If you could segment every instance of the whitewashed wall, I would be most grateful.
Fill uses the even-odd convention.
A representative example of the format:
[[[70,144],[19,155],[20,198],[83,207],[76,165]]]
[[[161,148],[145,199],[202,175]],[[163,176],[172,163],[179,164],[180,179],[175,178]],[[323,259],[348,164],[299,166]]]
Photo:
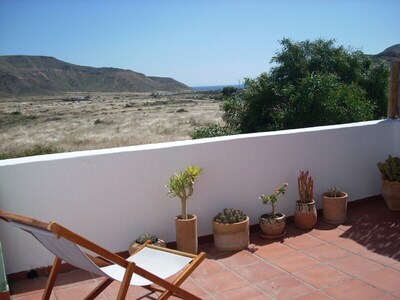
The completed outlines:
[[[188,202],[188,211],[198,216],[199,236],[212,234],[211,219],[223,207],[234,207],[246,211],[250,216],[252,224],[256,224],[260,214],[270,209],[259,202],[258,196],[263,193],[270,193],[285,180],[289,183],[288,193],[278,202],[278,210],[292,216],[297,195],[297,177],[299,170],[310,170],[315,182],[315,197],[319,209],[321,205],[320,194],[334,184],[348,192],[350,201],[380,194],[380,175],[375,164],[386,158],[388,154],[400,155],[400,122],[385,120],[342,125],[253,134],[189,141],[49,155],[0,161],[0,209],[37,218],[46,221],[55,220],[77,232],[115,252],[126,250],[131,241],[144,232],[154,233],[167,241],[175,240],[174,216],[180,213],[180,199],[170,199],[164,186],[172,172],[184,169],[188,164],[196,164],[204,167],[204,173],[196,183],[194,195]],[[0,237],[4,250],[6,269],[8,274],[52,264],[53,256],[30,236],[0,221]]]

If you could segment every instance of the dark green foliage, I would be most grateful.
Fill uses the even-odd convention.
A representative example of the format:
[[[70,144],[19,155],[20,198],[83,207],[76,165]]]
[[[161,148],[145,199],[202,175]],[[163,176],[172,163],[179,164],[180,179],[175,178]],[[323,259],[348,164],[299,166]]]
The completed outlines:
[[[229,133],[225,128],[221,126],[216,124],[212,124],[207,126],[199,127],[194,130],[191,135],[192,139],[197,139],[213,137],[230,135],[229,134]]]
[[[236,209],[229,209],[225,208],[224,210],[214,217],[214,221],[218,223],[226,224],[230,224],[237,223],[244,221],[247,219],[247,213],[246,215],[243,211]]]
[[[387,180],[393,182],[400,182],[400,157],[392,157],[390,154],[389,157],[385,160],[384,164],[380,162],[377,164],[380,171],[384,180]]]
[[[223,119],[230,128],[243,133],[346,123],[382,118],[386,115],[389,74],[388,66],[382,62],[374,64],[360,51],[356,51],[334,46],[334,40],[318,39],[314,41],[293,42],[288,38],[281,41],[282,49],[271,59],[274,66],[269,73],[264,73],[255,79],[245,79],[245,89],[239,94],[229,97],[222,106],[224,113]]]
[[[41,155],[48,154],[64,152],[64,150],[52,145],[47,145],[40,144],[33,146],[33,147],[22,152],[16,153],[0,153],[0,159],[6,159],[22,157],[31,156]]]
[[[225,86],[222,90],[222,95],[224,100],[225,99],[233,95],[238,92],[238,89],[234,87],[228,87],[230,86],[226,87]]]

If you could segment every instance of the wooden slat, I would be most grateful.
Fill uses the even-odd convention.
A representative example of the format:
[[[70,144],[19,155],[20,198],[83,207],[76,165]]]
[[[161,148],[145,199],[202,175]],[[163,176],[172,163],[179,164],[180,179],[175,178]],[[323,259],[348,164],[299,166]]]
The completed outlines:
[[[400,61],[393,61],[391,64],[390,81],[390,85],[388,107],[388,113],[387,117],[391,119],[399,118],[400,114],[399,108],[399,104],[400,96],[399,98],[400,72]]]

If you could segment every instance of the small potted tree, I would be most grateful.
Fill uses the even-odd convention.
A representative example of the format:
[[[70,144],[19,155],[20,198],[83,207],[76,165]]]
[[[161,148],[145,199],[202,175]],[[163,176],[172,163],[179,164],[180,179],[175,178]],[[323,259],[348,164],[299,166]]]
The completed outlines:
[[[240,210],[236,209],[229,209],[225,208],[224,210],[216,215],[213,220],[213,230],[214,244],[217,249],[223,251],[238,251],[247,248],[249,244],[249,218],[246,213]]]
[[[259,219],[260,228],[261,228],[260,236],[267,239],[277,239],[283,237],[285,228],[286,220],[284,213],[276,213],[275,208],[275,204],[277,201],[280,194],[284,195],[286,191],[286,187],[288,186],[288,183],[284,183],[270,195],[261,195],[259,198],[264,205],[271,205],[271,212],[262,215]]]
[[[345,222],[347,219],[347,202],[348,194],[341,191],[338,187],[334,186],[335,187],[328,188],[328,191],[322,194],[323,208],[323,218],[324,222],[331,224],[339,224]]]
[[[392,157],[390,154],[387,159],[382,163],[380,162],[377,164],[382,176],[382,195],[389,209],[394,210],[400,210],[400,157]]]
[[[195,180],[202,174],[203,169],[198,166],[188,166],[185,170],[178,173],[174,173],[170,178],[166,186],[169,190],[168,194],[171,198],[176,197],[180,198],[181,202],[181,214],[175,218],[176,230],[176,241],[178,250],[194,254],[197,254],[198,245],[197,234],[197,215],[187,214],[187,201],[193,193],[193,188]]]
[[[317,215],[314,198],[313,197],[313,178],[309,175],[309,171],[300,171],[298,178],[298,184],[299,200],[296,201],[296,207],[294,217],[296,226],[301,229],[312,229],[316,223],[317,219]]]

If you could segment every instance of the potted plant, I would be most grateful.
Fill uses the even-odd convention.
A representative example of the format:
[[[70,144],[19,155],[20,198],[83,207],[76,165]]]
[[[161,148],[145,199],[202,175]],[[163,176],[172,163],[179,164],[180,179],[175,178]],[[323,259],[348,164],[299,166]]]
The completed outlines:
[[[326,223],[333,224],[339,224],[345,222],[347,219],[347,202],[348,194],[341,191],[339,187],[333,186],[335,187],[328,188],[327,192],[322,194],[323,208],[323,219]]]
[[[213,231],[214,243],[217,249],[223,251],[238,251],[247,248],[249,244],[249,218],[246,213],[240,210],[236,209],[229,209],[225,208],[224,210],[216,215],[213,220]]]
[[[400,157],[392,157],[390,154],[387,159],[383,163],[379,162],[377,165],[382,175],[382,195],[389,209],[394,210],[400,210]]]
[[[132,242],[128,249],[129,254],[132,255],[138,247],[139,247],[147,241],[149,241],[152,243],[151,244],[162,247],[166,247],[166,242],[160,239],[155,235],[147,233],[143,233],[145,234],[140,235],[136,240]]]
[[[285,215],[282,213],[276,213],[275,208],[275,204],[277,201],[280,194],[284,195],[286,191],[286,187],[288,186],[288,183],[284,183],[270,195],[261,195],[259,198],[264,205],[271,205],[271,212],[262,215],[259,219],[260,228],[261,228],[260,236],[264,238],[271,239],[275,239],[283,237],[286,221]]]
[[[294,217],[296,226],[301,229],[309,229],[313,228],[316,223],[317,219],[317,215],[314,198],[313,197],[313,178],[309,175],[309,171],[300,171],[298,178],[298,184],[299,200],[296,201],[296,207]]]
[[[188,166],[185,170],[178,173],[174,173],[170,178],[166,186],[169,190],[168,194],[171,198],[176,197],[180,198],[181,202],[181,214],[175,218],[176,230],[176,241],[178,250],[194,254],[197,254],[198,245],[197,234],[197,215],[187,214],[187,201],[193,193],[193,188],[195,180],[202,174],[203,169],[198,166]]]

